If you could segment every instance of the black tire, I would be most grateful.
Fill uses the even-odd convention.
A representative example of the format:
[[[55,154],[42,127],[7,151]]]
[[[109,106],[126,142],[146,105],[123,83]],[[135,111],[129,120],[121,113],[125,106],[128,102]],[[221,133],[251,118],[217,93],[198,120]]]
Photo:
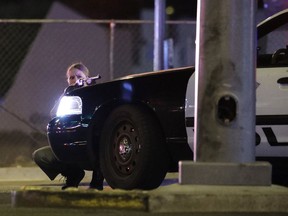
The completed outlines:
[[[110,115],[104,125],[100,141],[100,165],[107,183],[113,188],[130,189],[153,189],[159,186],[162,182],[167,172],[168,164],[168,155],[166,146],[164,144],[164,137],[159,125],[148,112],[136,106],[124,105],[115,109]]]

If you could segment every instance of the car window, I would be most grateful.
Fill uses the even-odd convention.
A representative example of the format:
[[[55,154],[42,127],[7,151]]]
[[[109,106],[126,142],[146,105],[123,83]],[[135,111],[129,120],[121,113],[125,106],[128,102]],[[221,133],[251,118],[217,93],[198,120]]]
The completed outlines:
[[[257,67],[287,67],[288,65],[288,51],[287,47],[288,43],[288,25],[286,24],[280,28],[276,29],[260,39],[259,40],[257,46],[258,44],[257,51]]]

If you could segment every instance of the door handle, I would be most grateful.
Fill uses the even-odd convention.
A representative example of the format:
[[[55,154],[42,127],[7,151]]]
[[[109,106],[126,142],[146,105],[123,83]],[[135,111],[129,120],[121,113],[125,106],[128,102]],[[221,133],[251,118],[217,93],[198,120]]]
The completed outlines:
[[[277,80],[277,82],[278,84],[283,85],[288,85],[288,77],[283,77]]]

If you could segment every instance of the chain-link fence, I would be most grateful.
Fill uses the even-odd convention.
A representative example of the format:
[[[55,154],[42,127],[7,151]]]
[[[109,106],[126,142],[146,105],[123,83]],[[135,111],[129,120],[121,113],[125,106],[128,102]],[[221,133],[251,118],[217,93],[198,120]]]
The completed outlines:
[[[70,64],[81,61],[90,69],[91,76],[99,74],[103,77],[99,82],[104,82],[125,75],[144,72],[153,71],[153,47],[154,25],[152,21],[110,21],[88,20],[0,20],[0,28],[1,32],[0,41],[0,62],[1,66],[0,79],[0,166],[32,165],[31,154],[35,149],[48,144],[46,136],[46,126],[50,118],[49,113],[55,102],[66,86],[65,71]],[[195,22],[190,21],[184,22],[171,22],[166,23],[166,30],[171,52],[169,56],[171,66],[180,67],[194,64],[195,37]]]

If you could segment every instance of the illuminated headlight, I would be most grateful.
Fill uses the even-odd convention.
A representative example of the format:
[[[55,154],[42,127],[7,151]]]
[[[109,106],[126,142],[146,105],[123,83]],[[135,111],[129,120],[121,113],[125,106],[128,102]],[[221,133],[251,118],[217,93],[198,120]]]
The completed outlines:
[[[76,96],[63,96],[60,101],[57,111],[56,115],[59,117],[60,116],[71,115],[75,115],[82,114],[82,101],[80,97]]]

